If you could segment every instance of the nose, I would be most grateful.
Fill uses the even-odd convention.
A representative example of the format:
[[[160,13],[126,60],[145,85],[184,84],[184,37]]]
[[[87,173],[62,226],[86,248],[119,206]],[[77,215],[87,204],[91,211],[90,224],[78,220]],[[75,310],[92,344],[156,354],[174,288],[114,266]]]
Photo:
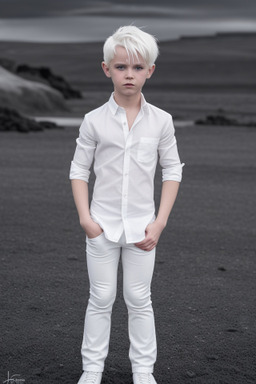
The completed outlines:
[[[126,78],[128,79],[132,79],[133,77],[133,73],[131,68],[128,68],[126,72]]]

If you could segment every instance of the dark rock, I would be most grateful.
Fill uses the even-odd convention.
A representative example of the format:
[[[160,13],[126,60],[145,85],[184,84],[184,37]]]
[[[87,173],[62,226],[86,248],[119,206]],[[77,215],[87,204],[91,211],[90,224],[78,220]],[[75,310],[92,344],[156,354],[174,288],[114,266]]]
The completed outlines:
[[[31,375],[41,376],[42,372],[42,369],[38,367],[37,369],[37,367],[33,369],[31,373],[33,374]]]
[[[47,121],[42,121],[38,124],[41,124],[39,125],[46,129],[51,129],[62,128],[62,127],[53,122]]]
[[[229,118],[221,114],[217,115],[209,115],[204,119],[199,119],[195,121],[195,124],[200,125],[207,125],[226,126],[237,126],[252,127],[256,127],[256,122],[252,121],[247,122],[237,121],[239,120]]]
[[[39,81],[46,83],[53,88],[57,90],[63,94],[64,98],[69,99],[75,98],[77,99],[81,99],[82,95],[80,91],[73,89],[70,85],[64,78],[53,73],[50,68],[46,67],[34,67],[24,64],[17,66],[15,72],[18,75],[30,80]]]
[[[220,126],[224,125],[227,126],[233,125],[237,125],[238,123],[235,119],[231,119],[226,117],[222,115],[209,115],[203,120],[196,120],[196,122],[195,123],[199,125],[216,125]]]
[[[0,66],[1,66],[7,70],[11,72],[15,72],[16,63],[13,60],[5,58],[0,58]]]
[[[207,355],[206,358],[210,361],[215,361],[219,359],[220,358],[216,355]]]
[[[246,123],[245,126],[248,127],[256,127],[256,122],[254,121],[250,121]]]
[[[238,330],[234,328],[230,328],[225,330],[228,332],[233,333],[238,332]]]
[[[196,377],[196,373],[190,370],[186,371],[186,376],[190,378],[192,378]]]
[[[44,129],[63,128],[54,123],[45,121],[39,122],[21,115],[17,111],[7,108],[0,107],[0,131],[18,131],[23,133],[27,133],[31,131],[41,131]]]

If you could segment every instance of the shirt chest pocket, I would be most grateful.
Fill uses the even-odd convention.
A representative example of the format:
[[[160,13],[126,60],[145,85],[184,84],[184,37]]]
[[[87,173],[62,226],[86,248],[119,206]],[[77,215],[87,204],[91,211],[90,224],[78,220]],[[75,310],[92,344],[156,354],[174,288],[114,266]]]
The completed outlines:
[[[155,160],[157,157],[158,140],[159,139],[155,138],[142,137],[139,142],[137,154],[137,160],[140,162],[146,163]]]

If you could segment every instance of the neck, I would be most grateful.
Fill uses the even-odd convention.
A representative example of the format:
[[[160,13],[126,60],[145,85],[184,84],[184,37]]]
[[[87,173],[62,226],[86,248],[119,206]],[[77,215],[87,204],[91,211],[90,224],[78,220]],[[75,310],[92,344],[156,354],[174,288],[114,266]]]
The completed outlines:
[[[119,94],[115,91],[114,92],[114,98],[117,104],[121,107],[125,109],[131,109],[136,108],[136,109],[141,107],[141,93],[131,96],[132,97],[127,96],[125,97]]]

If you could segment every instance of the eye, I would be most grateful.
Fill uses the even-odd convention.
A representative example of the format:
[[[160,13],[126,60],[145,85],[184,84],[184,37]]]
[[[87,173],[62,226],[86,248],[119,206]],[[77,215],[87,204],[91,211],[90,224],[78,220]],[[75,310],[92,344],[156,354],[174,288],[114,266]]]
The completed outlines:
[[[143,70],[143,67],[139,65],[134,68],[138,71]]]
[[[116,68],[117,69],[121,71],[125,69],[125,66],[123,65],[117,65]]]

